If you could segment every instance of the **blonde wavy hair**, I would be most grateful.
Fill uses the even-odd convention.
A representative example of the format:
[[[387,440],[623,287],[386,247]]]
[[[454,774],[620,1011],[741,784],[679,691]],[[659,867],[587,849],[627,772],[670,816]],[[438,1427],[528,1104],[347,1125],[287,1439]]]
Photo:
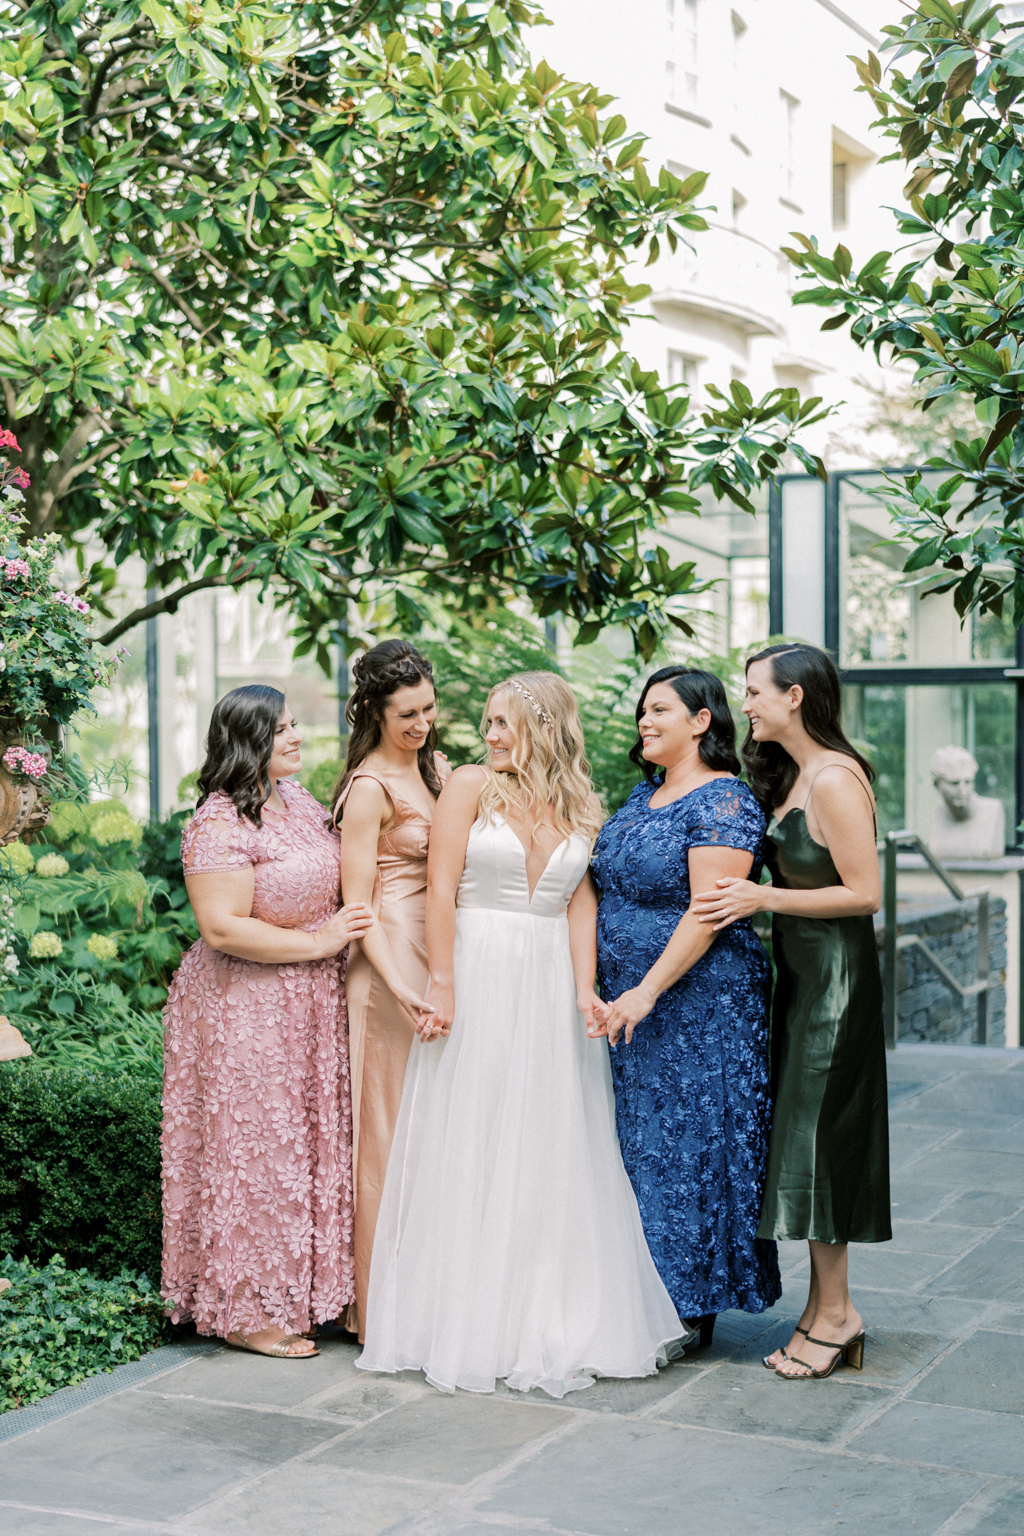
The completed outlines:
[[[527,672],[513,675],[490,689],[480,732],[486,736],[491,701],[498,692],[506,694],[505,716],[513,733],[512,771],[498,772],[490,767],[478,806],[485,819],[495,812],[507,817],[509,810],[522,817],[531,810],[539,817],[549,805],[553,812],[553,826],[566,838],[577,832],[593,840],[600,828],[600,816],[592,800],[593,791],[576,698],[564,679],[551,672]]]

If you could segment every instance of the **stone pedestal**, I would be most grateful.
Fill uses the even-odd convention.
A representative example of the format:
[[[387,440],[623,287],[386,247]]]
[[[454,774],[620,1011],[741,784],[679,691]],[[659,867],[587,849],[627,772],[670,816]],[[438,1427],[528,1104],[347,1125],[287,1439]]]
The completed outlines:
[[[1014,854],[990,860],[943,860],[944,864],[967,895],[986,886],[991,896],[1004,898],[1006,905],[1006,1024],[1005,1043],[1007,1047],[1019,1047],[1021,1043],[1021,967],[1022,888],[1024,884],[1024,855]],[[918,854],[900,853],[897,858],[898,890],[901,896],[929,897],[949,897],[946,888]]]

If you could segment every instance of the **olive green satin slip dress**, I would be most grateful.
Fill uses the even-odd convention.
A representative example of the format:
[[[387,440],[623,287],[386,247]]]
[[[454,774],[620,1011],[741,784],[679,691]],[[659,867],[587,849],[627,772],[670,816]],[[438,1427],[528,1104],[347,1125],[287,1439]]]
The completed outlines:
[[[777,978],[772,1015],[771,1052],[774,1107],[766,1186],[757,1237],[770,1240],[813,1239],[827,1244],[891,1240],[886,1069],[880,967],[871,916],[826,919],[774,914],[772,929]],[[817,889],[842,883],[828,849],[811,838],[803,808],[791,808],[780,821],[773,817],[765,838],[765,861],[775,885],[796,890]]]

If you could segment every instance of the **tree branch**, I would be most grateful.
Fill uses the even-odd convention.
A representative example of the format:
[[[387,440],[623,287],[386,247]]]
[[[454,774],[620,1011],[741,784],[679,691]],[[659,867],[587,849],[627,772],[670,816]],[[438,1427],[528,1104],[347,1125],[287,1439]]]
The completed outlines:
[[[225,574],[198,579],[155,601],[134,610],[96,639],[98,644],[110,645],[123,634],[137,625],[165,613],[174,613],[182,599],[197,591],[229,585],[228,578]]]
[[[159,271],[155,264],[145,264],[145,268],[153,279],[165,292],[184,315],[200,336],[205,334],[206,328],[196,312],[178,292],[166,276]]]
[[[66,491],[75,477],[86,466],[76,466],[75,461],[98,426],[103,423],[100,413],[92,412],[73,429],[48,473],[46,483],[40,497],[37,515],[38,525],[42,528],[46,526],[55,503]]]

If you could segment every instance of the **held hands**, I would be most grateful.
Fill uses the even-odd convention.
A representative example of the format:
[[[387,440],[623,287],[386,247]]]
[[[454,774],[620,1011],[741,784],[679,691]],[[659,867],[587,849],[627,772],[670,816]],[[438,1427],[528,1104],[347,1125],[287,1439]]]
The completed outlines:
[[[429,991],[432,1001],[431,1005],[424,1004],[417,1025],[417,1033],[422,1043],[426,1043],[450,1034],[454,1010],[454,989],[451,983],[438,983],[431,977]]]
[[[577,1005],[584,1018],[587,1034],[590,1038],[600,1038],[606,1034],[605,1017],[609,1007],[596,993],[592,988],[578,991]]]
[[[615,1048],[624,1031],[626,1045],[630,1044],[636,1026],[651,1013],[657,1001],[657,993],[652,989],[642,985],[624,992],[612,1002],[599,1002],[599,1007],[604,1011],[601,1026],[595,1033],[607,1035],[609,1046]]]
[[[700,923],[713,925],[713,931],[718,931],[731,923],[751,916],[755,913],[763,910],[764,892],[770,889],[744,879],[727,878],[716,880],[716,890],[697,894],[691,898],[691,910],[697,914]]]
[[[321,928],[311,935],[317,948],[314,958],[328,958],[336,955],[353,940],[362,938],[374,924],[373,912],[365,903],[354,902],[342,906]]]

